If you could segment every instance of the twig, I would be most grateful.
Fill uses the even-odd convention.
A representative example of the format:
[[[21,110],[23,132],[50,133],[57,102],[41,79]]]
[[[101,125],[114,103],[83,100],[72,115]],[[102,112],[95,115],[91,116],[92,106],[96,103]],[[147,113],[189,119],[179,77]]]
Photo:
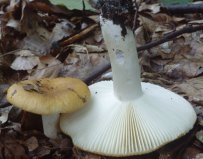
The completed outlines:
[[[92,31],[97,27],[98,27],[98,24],[94,24],[86,28],[79,33],[75,34],[70,37],[69,36],[66,40],[62,39],[61,42],[59,42],[60,47],[61,46],[65,46],[71,44],[76,41],[80,39]]]
[[[135,12],[133,22],[133,29],[132,27],[133,32],[136,30],[137,26],[138,10],[139,10],[140,3],[139,6],[135,0],[133,0],[133,4],[136,9]]]
[[[87,77],[84,79],[83,80],[85,83],[89,85],[89,83],[90,85],[92,81],[96,79],[100,76],[105,72],[111,68],[111,67],[110,63],[108,63],[104,65],[99,68],[93,72],[91,73],[93,74],[91,74]]]
[[[188,26],[187,26],[184,28],[177,31],[172,32],[167,34],[168,35],[163,36],[163,38],[156,41],[153,41],[137,48],[138,51],[146,50],[161,44],[171,40],[176,37],[185,33],[191,33],[199,30],[203,30],[203,25],[194,26],[190,25]]]
[[[140,51],[145,50],[158,45],[162,43],[166,42],[176,37],[185,33],[189,33],[200,30],[203,30],[203,25],[198,25],[200,26],[188,26],[180,30],[176,31],[173,32],[168,34],[161,39],[147,44],[143,46],[137,48],[139,52]],[[90,76],[83,80],[88,84],[90,84],[91,81],[95,79],[99,76],[101,75],[109,69],[111,68],[110,62],[109,64],[105,65],[91,74]]]
[[[172,5],[162,6],[161,9],[164,13],[165,12],[173,14],[180,14],[195,13],[203,13],[203,3],[200,4],[186,4],[176,5]]]

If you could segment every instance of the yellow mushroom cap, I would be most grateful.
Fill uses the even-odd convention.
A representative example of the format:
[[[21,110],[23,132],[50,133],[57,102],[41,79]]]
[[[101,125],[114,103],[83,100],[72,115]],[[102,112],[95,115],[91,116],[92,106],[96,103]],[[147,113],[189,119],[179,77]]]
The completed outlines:
[[[27,80],[14,84],[8,89],[7,94],[7,100],[15,106],[32,113],[40,114],[47,115],[45,114],[62,113],[70,113],[75,111],[79,109],[89,100],[90,96],[90,92],[87,85],[82,81],[78,79],[74,78],[67,77],[65,78],[58,78],[52,79],[46,78],[38,80]]]

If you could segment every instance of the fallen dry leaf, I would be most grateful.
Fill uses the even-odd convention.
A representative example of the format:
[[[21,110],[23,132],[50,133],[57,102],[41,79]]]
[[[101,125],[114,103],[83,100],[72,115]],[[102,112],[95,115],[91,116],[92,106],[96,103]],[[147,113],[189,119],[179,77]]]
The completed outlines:
[[[31,137],[30,138],[26,140],[24,144],[25,144],[26,147],[27,145],[28,151],[30,151],[30,152],[35,150],[35,149],[39,147],[38,141],[36,137],[33,136]]]
[[[18,56],[20,57],[16,57],[16,58],[11,65],[11,68],[15,70],[29,70],[33,69],[37,64],[38,66],[39,60],[39,58],[35,56],[22,56],[24,57]]]
[[[17,139],[16,140],[13,136],[9,135],[6,135],[4,138],[0,137],[0,147],[4,147],[0,149],[4,150],[0,152],[1,155],[0,156],[5,156],[2,159],[30,159],[30,157],[26,154],[26,150],[24,148]]]
[[[201,76],[199,77],[190,79],[185,81],[186,82],[179,83],[174,85],[173,89],[174,89],[178,88],[180,90],[178,91],[184,92],[185,95],[188,96],[190,101],[196,103],[200,105],[203,105],[203,95],[202,97],[203,91],[203,76]]]
[[[97,70],[101,67],[108,64],[109,63],[108,56],[104,53],[97,54],[95,53],[87,54],[72,52],[74,53],[69,54],[69,55],[65,61],[66,64],[64,66],[60,74],[62,76],[69,76],[79,78],[83,80],[87,78],[91,73]]]
[[[0,124],[2,124],[6,122],[7,122],[9,113],[12,107],[13,106],[7,106],[9,107],[1,108],[0,109]]]
[[[51,56],[44,56],[40,58],[40,62],[36,68],[32,70],[33,71],[29,74],[28,79],[32,80],[33,79],[47,78],[50,77],[48,78],[53,78],[58,76],[63,67],[63,63],[62,63],[58,60],[55,58]]]
[[[195,77],[203,73],[203,68],[202,70],[203,64],[203,63],[193,62],[189,60],[182,60],[178,62],[176,60],[173,64],[169,64],[164,67],[164,72],[169,76],[173,78],[179,79],[184,78],[190,78]]]
[[[181,159],[194,159],[196,155],[200,153],[202,151],[192,146],[190,147],[186,148],[183,154]]]
[[[139,11],[148,11],[155,14],[160,12],[160,4],[158,3],[151,4],[147,4],[144,2],[142,3],[141,4],[139,8]]]
[[[195,158],[192,159],[202,159],[203,157],[203,153],[200,153],[196,155]]]
[[[0,84],[0,108],[6,106],[4,105],[8,105],[7,104],[6,96],[7,90],[8,89],[10,85],[8,84]]]
[[[203,130],[201,130],[196,133],[196,137],[203,145]]]
[[[87,45],[89,44],[83,45],[78,45],[74,44],[72,45],[68,45],[71,46],[73,48],[76,53],[86,53],[84,54],[93,53],[101,53],[105,51],[104,49],[99,46],[95,45]]]

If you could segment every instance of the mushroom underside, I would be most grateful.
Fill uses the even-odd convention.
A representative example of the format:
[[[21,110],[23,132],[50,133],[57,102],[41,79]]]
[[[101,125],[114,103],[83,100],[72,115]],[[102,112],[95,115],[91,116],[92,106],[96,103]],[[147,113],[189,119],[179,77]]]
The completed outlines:
[[[113,89],[113,81],[104,81],[91,85],[90,88],[92,98],[86,107],[72,114],[62,114],[60,121],[60,125],[61,129],[65,134],[69,134],[72,138],[75,145],[83,150],[107,156],[129,156],[148,153],[153,151],[185,134],[190,130],[191,130],[196,120],[196,115],[190,103],[180,96],[162,87],[148,83],[142,83],[143,95],[132,101],[119,101],[117,97],[114,96]]]

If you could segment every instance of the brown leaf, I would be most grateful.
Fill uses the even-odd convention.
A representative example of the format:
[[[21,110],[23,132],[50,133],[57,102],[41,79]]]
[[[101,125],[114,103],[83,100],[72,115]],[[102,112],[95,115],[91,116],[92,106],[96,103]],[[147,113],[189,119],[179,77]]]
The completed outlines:
[[[63,65],[60,61],[55,58],[51,56],[44,56],[40,58],[40,62],[37,67],[37,68],[32,71],[28,78],[28,79],[32,80],[33,79],[48,78],[52,78],[57,77],[61,70],[62,70],[63,66]]]
[[[10,85],[8,84],[0,84],[0,108],[2,105],[2,107],[9,104],[8,103],[8,102],[6,98],[7,90],[8,89]]]
[[[155,14],[160,12],[160,4],[159,3],[151,4],[147,4],[144,2],[140,4],[142,5],[139,7],[139,11],[147,11],[145,10],[149,11],[150,11],[150,12]]]
[[[79,78],[84,80],[85,79],[93,72],[102,66],[108,64],[109,62],[108,58],[106,55],[106,53],[101,53],[99,54],[95,53],[87,54],[72,52],[74,53],[70,54],[69,55],[65,62],[66,62],[66,64],[63,68],[60,74],[62,75],[60,76],[69,76]]]
[[[186,148],[185,152],[183,154],[182,159],[194,159],[196,155],[200,153],[201,151],[198,149],[194,147],[189,147],[187,148]]]
[[[1,108],[0,111],[0,124],[2,124],[6,122],[7,122],[9,113],[12,107],[13,106],[7,106],[9,107]]]
[[[203,153],[200,153],[196,155],[194,159],[202,159],[203,157]]]
[[[49,148],[45,146],[40,146],[40,148],[39,146],[35,152],[35,157],[38,158],[44,157],[50,155],[51,151],[50,148]]]
[[[201,130],[196,133],[196,137],[203,145],[203,130]]]
[[[180,79],[184,78],[188,78],[195,77],[203,73],[202,66],[203,66],[203,62],[202,64],[197,62],[192,62],[188,60],[181,60],[181,61],[166,65],[164,68],[164,72],[171,77],[174,78]]]
[[[11,68],[15,70],[30,70],[34,68],[39,62],[39,58],[35,56],[28,56],[26,57],[16,57],[16,58],[11,65]]]
[[[36,137],[33,136],[31,137],[30,138],[26,140],[24,144],[28,147],[28,149],[30,152],[35,150],[35,149],[39,147],[38,141]]]
[[[2,151],[4,158],[9,159],[27,159],[31,158],[27,155],[25,150],[22,145],[19,144],[18,141],[13,138],[9,138],[7,135],[7,137],[2,139],[1,137],[1,141],[3,141],[4,150]]]
[[[198,104],[203,105],[203,95],[202,97],[203,91],[203,76],[199,76],[201,77],[194,78],[186,81],[186,82],[175,84],[174,88],[178,88],[180,91],[185,93],[185,95],[189,97],[189,100],[193,102]]]

